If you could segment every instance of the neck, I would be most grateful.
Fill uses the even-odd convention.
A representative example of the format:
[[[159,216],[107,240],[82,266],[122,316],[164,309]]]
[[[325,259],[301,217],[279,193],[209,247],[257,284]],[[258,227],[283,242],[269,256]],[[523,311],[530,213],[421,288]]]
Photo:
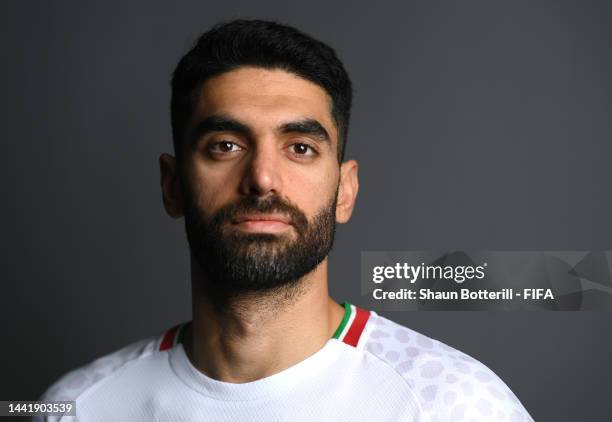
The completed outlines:
[[[327,258],[316,269],[292,285],[270,292],[245,294],[224,301],[221,305],[212,299],[206,288],[208,281],[196,262],[192,258],[192,302],[193,320],[185,340],[185,351],[195,367],[212,378],[227,382],[240,383],[252,381],[272,375],[298,363],[321,349],[331,337],[343,316],[343,308],[329,297],[327,281]]]

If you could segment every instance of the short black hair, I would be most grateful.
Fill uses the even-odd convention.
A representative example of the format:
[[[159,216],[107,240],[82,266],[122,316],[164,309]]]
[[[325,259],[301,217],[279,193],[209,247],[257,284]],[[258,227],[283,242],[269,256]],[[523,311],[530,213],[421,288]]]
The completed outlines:
[[[202,85],[210,78],[243,66],[253,66],[268,69],[281,69],[297,75],[322,87],[331,98],[331,114],[338,131],[338,161],[342,162],[346,145],[352,97],[352,88],[350,79],[343,65],[332,48],[295,28],[270,21],[241,19],[219,24],[200,36],[193,48],[179,61],[172,78],[171,118],[174,148],[177,159],[181,159],[185,126],[192,114]]]

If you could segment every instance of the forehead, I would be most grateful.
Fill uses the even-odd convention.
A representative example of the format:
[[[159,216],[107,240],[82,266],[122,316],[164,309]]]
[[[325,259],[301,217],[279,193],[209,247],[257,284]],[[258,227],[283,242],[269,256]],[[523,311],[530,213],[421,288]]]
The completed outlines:
[[[333,139],[337,141],[337,131],[331,115],[331,99],[324,89],[318,85],[294,74],[283,70],[252,67],[242,67],[214,77],[206,81],[201,90],[193,117],[195,122],[214,114],[228,115],[247,124],[256,130],[268,127],[275,127],[280,123],[307,118],[314,119],[323,125]]]

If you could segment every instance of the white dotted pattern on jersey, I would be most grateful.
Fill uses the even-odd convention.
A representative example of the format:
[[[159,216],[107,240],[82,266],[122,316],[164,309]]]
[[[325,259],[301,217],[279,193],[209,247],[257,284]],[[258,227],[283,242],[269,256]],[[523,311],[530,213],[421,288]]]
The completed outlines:
[[[69,401],[74,400],[78,397],[90,387],[118,370],[133,360],[150,355],[155,350],[159,343],[158,337],[151,337],[151,338],[139,341],[98,359],[89,364],[68,373],[61,378],[46,391],[40,400]]]
[[[423,421],[432,422],[481,421],[526,422],[533,420],[516,397],[498,377],[482,363],[457,350],[405,327],[372,313],[361,336],[356,351],[369,354],[395,370],[410,388],[423,412]],[[158,350],[161,338],[155,337],[132,344],[65,375],[46,391],[41,400],[75,400],[104,379],[109,379]],[[35,417],[34,421],[58,422],[59,417],[48,417],[44,419]],[[61,421],[74,420],[71,416]]]
[[[367,325],[359,346],[392,366],[406,381],[421,402],[421,407],[431,422],[482,421],[494,421],[525,422],[533,420],[513,393],[488,367],[471,357],[455,349],[373,313]]]

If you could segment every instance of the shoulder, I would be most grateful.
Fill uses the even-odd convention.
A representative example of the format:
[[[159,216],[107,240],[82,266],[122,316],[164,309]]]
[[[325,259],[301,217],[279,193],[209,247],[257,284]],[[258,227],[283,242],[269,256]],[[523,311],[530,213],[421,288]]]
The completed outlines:
[[[110,377],[117,372],[128,365],[143,358],[149,356],[159,349],[160,338],[156,336],[140,340],[99,358],[86,365],[68,372],[51,385],[42,395],[40,400],[51,401],[58,401],[63,400],[70,401],[74,401],[86,391],[98,383]]]
[[[372,312],[359,343],[359,348],[383,361],[394,369],[405,381],[419,400],[424,412],[430,416],[430,420],[486,420],[531,421],[532,419],[518,399],[501,379],[485,365],[468,355],[447,345],[387,319]]]

